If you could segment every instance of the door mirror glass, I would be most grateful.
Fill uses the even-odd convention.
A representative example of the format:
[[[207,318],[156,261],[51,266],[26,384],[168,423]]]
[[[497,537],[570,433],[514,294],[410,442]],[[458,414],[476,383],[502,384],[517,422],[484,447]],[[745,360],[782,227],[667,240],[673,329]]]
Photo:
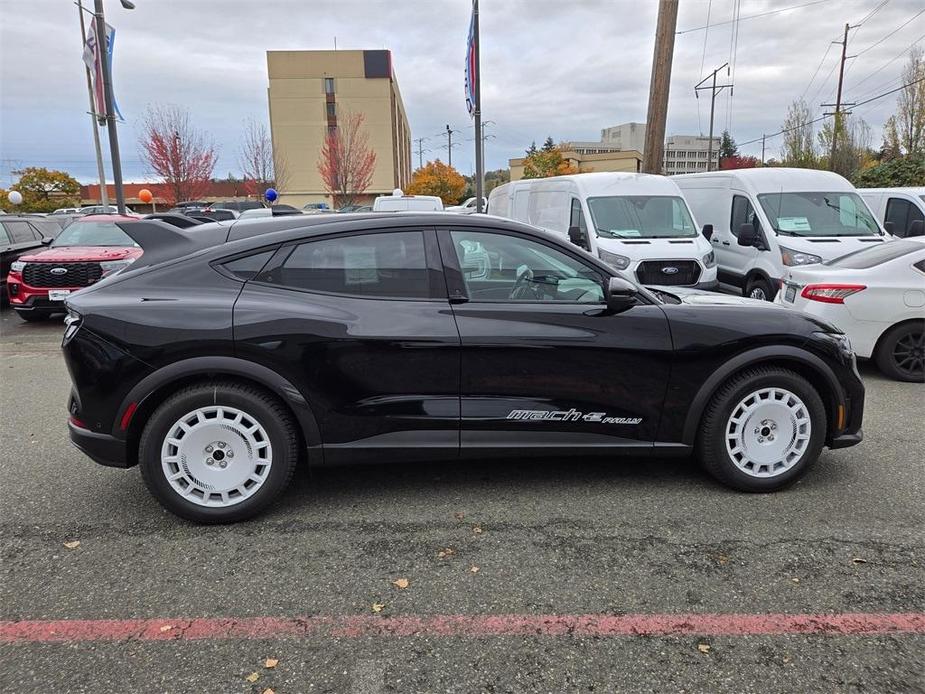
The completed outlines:
[[[587,248],[582,230],[577,226],[573,226],[568,228],[568,235],[570,242],[586,250]]]
[[[54,239],[50,237],[43,237],[41,241],[42,245],[50,245]]]
[[[925,221],[921,220],[916,220],[910,223],[907,231],[906,238],[921,236],[925,236]]]
[[[605,302],[610,313],[619,313],[624,311],[636,304],[636,298],[638,294],[638,287],[625,279],[618,277],[610,277],[607,282],[605,292]]]
[[[702,230],[702,234],[708,241],[711,240],[714,232],[713,224],[704,224]]]
[[[737,241],[738,245],[747,247],[752,246],[757,247],[759,244],[759,240],[758,235],[753,225],[749,223],[745,223],[740,226]]]

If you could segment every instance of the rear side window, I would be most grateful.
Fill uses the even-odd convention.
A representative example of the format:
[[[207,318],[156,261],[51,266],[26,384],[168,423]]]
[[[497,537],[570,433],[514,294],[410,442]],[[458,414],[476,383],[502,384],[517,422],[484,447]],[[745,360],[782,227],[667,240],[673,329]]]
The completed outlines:
[[[17,243],[32,242],[36,241],[36,235],[33,231],[32,227],[26,222],[22,221],[15,221],[13,222],[4,222],[3,224],[12,240],[13,243]]]
[[[275,249],[236,259],[228,262],[223,265],[225,269],[239,279],[247,281],[254,278],[263,268],[275,252]]]
[[[424,234],[419,231],[396,232],[369,234],[306,242],[295,247],[282,265],[260,280],[295,289],[367,297],[425,299],[430,297],[430,279],[425,253]]]
[[[0,224],[0,245],[10,244],[10,238],[4,226]]]
[[[57,237],[60,233],[62,228],[57,222],[41,220],[40,221],[31,221],[32,226],[36,229],[40,238],[48,237],[53,238]]]

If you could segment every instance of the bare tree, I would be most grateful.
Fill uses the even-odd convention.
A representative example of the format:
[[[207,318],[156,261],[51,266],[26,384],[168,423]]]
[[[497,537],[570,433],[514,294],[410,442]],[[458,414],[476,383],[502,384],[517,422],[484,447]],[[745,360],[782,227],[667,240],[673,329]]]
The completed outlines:
[[[273,187],[280,192],[284,191],[288,183],[288,168],[281,152],[276,151],[266,125],[261,121],[251,117],[245,121],[242,143],[239,153],[239,164],[246,182],[252,182],[255,189],[251,194],[259,194],[267,188]]]
[[[888,120],[884,127],[884,137],[885,147],[892,154],[920,155],[925,154],[925,61],[922,49],[915,46],[910,53],[910,56],[903,70],[901,78],[906,87],[901,90],[897,99],[897,113]]]
[[[346,112],[339,120],[338,126],[330,129],[322,147],[317,167],[327,190],[334,199],[335,208],[353,204],[357,196],[363,193],[369,186],[375,169],[376,155],[370,148],[368,142],[368,134],[363,127],[364,117],[361,113]]]
[[[207,190],[217,158],[214,145],[209,137],[191,124],[188,111],[176,105],[148,105],[142,120],[142,131],[139,141],[141,158],[152,171],[163,179],[169,190],[169,203],[195,199],[204,195]]]
[[[806,102],[801,99],[793,102],[788,109],[787,117],[783,125],[783,144],[781,155],[784,166],[811,168],[816,165],[816,155],[814,147],[813,126],[811,122],[813,118],[812,112]]]

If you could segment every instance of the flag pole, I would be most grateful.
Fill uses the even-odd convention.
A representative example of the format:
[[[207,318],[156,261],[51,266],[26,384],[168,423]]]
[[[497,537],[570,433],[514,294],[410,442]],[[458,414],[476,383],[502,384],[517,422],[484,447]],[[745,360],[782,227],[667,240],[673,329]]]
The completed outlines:
[[[483,160],[480,91],[481,84],[480,75],[480,47],[479,24],[479,0],[473,0],[474,50],[474,87],[475,103],[473,111],[475,130],[476,191],[476,212],[482,213],[484,164]]]

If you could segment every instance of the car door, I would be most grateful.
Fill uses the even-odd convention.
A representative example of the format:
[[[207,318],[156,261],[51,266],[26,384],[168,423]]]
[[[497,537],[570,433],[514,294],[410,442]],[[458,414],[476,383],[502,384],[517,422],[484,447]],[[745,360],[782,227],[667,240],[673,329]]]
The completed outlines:
[[[282,247],[258,274],[246,282],[234,308],[235,349],[239,356],[268,366],[290,380],[305,395],[320,430],[326,463],[348,462],[358,453],[402,460],[457,454],[459,415],[459,334],[447,299],[434,230],[412,227],[313,236]]]
[[[581,450],[606,452],[620,446],[635,451],[653,447],[668,378],[672,349],[666,316],[659,306],[642,302],[621,314],[609,314],[603,302],[603,283],[610,275],[565,248],[527,233],[481,227],[447,227],[438,231],[450,297],[461,340],[461,449],[464,454],[480,451],[551,454]]]

